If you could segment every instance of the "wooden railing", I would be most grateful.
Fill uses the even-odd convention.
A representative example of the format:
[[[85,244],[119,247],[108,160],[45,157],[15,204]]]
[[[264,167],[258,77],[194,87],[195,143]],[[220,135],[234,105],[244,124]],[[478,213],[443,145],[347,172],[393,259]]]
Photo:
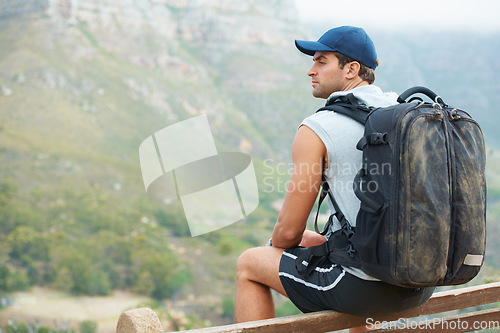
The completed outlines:
[[[272,333],[311,332],[329,332],[366,325],[369,328],[373,328],[375,332],[466,332],[489,328],[490,329],[500,327],[500,308],[498,304],[486,310],[478,310],[472,307],[500,302],[500,282],[437,292],[424,304],[416,308],[397,313],[387,317],[372,319],[363,318],[330,311],[324,311],[229,325],[190,330],[183,332],[196,333],[221,333],[254,332]],[[150,308],[140,308],[125,312],[120,316],[117,326],[117,333],[158,333],[163,332],[161,324],[155,313]],[[460,314],[437,316],[433,319],[424,320],[416,317],[439,314],[460,309],[464,309]]]

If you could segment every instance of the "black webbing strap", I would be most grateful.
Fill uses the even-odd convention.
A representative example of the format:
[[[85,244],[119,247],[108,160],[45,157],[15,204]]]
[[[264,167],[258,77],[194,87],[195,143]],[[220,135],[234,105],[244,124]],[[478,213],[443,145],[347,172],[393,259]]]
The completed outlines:
[[[354,120],[363,125],[365,124],[369,113],[367,110],[362,109],[358,107],[354,107],[350,104],[344,103],[340,103],[331,104],[323,107],[317,110],[317,112],[322,111],[331,111],[342,114],[349,117]]]
[[[318,218],[321,205],[324,200],[327,196],[329,191],[329,187],[323,176],[322,180],[320,197],[319,197],[317,210],[314,223],[314,227],[316,232],[321,235],[325,235],[328,231],[329,227],[333,222],[333,214],[331,214],[327,222],[323,228],[323,231],[320,232],[318,226]],[[333,206],[335,207],[336,202]],[[335,210],[337,211],[336,207]]]
[[[329,249],[329,242],[327,241],[322,244],[308,248],[299,255],[295,261],[295,264],[298,271],[302,276],[306,276],[310,274],[317,266],[322,259],[329,254],[330,250]]]
[[[339,257],[347,257],[346,261],[350,261],[354,254],[354,249],[349,239],[355,234],[354,229],[350,223],[342,212],[330,190],[329,186],[325,178],[323,176],[321,187],[322,187],[318,204],[318,209],[316,214],[314,226],[317,233],[325,235],[328,231],[333,221],[334,216],[339,222],[342,228],[330,236],[329,240],[320,245],[311,247],[302,253],[296,260],[296,268],[301,275],[305,276],[312,272],[323,257],[331,255],[329,254],[335,250],[343,252]],[[320,207],[322,203],[327,195],[329,196],[335,211],[329,218],[322,231],[320,233],[317,223]]]
[[[333,217],[335,217],[339,222],[342,228],[346,232],[346,236],[349,238],[354,234],[353,229],[349,221],[345,217],[330,190],[329,185],[325,178],[323,176],[321,186],[322,187],[320,197],[318,203],[318,208],[316,214],[314,226],[316,232],[324,236],[327,233],[330,226],[333,222]],[[328,221],[325,225],[322,232],[320,232],[318,226],[317,222],[321,204],[327,195],[328,195],[331,201],[335,211],[334,213],[330,215]]]
[[[388,134],[386,133],[380,133],[376,132],[378,133],[372,133],[368,135],[363,136],[358,142],[356,146],[357,149],[362,151],[365,147],[369,145],[386,144],[388,143]]]
[[[361,265],[357,257],[354,256],[355,252],[349,238],[345,234],[343,228],[334,232],[327,241],[320,245],[308,248],[302,252],[295,261],[296,268],[300,275],[306,276],[312,272],[325,257],[329,257],[331,262],[337,264],[360,268]]]
[[[327,104],[323,107],[317,110],[316,112],[325,111],[331,111],[345,115],[358,122],[363,125],[365,124],[368,116],[370,112],[374,110],[374,107],[369,107],[363,104],[360,104],[354,95],[351,93],[347,95],[342,96],[335,100],[331,101],[327,101]]]

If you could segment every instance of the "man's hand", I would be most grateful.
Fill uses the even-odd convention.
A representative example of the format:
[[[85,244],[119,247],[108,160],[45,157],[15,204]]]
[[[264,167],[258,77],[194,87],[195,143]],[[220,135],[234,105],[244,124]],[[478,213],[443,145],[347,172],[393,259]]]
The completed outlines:
[[[323,236],[315,232],[309,230],[305,230],[303,234],[303,237],[299,245],[300,246],[306,247],[310,247],[323,244],[327,239]]]

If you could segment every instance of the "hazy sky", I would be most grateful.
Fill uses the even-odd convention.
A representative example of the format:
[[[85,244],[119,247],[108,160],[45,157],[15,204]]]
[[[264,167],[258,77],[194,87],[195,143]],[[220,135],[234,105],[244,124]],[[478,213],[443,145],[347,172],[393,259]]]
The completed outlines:
[[[361,26],[370,30],[380,28],[394,30],[409,28],[410,29],[423,29],[431,31],[442,30],[449,30],[500,31],[500,0],[426,0],[411,1],[399,0],[295,0],[301,15],[304,20],[321,23],[328,21],[332,27],[342,25],[350,25]]]

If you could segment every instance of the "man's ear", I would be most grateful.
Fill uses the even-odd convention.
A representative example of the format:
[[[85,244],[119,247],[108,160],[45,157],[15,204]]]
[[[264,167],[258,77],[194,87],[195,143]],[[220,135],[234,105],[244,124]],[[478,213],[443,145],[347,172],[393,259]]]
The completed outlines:
[[[355,61],[348,63],[345,65],[346,73],[346,78],[349,79],[353,79],[357,77],[359,73],[360,67],[360,66],[359,62]]]

